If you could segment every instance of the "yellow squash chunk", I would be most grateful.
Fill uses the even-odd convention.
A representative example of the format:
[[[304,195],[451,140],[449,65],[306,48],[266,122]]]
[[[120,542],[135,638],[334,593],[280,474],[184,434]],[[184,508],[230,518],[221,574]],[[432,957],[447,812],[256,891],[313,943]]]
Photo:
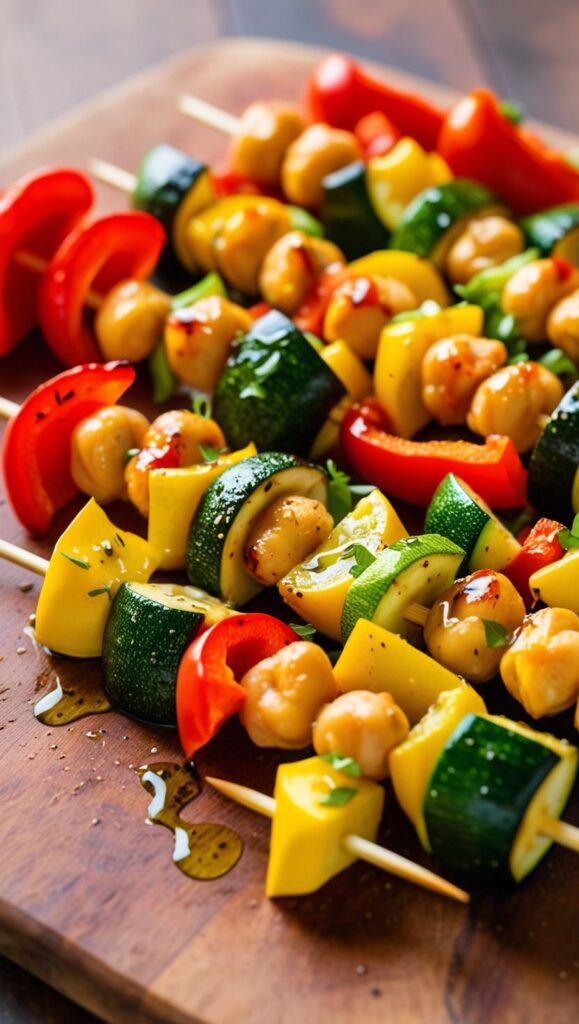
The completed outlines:
[[[453,178],[452,172],[442,157],[436,153],[428,153],[413,138],[403,136],[386,155],[369,159],[366,177],[368,192],[375,212],[389,230],[396,229],[406,206],[418,193],[429,187],[449,181]]]
[[[441,753],[448,740],[465,716],[472,713],[483,714],[486,710],[484,702],[476,690],[467,683],[461,681],[456,688],[441,693],[425,715],[411,731],[406,741],[392,751],[389,761],[391,779],[398,802],[415,827],[419,838],[425,849],[431,850],[423,814],[424,799],[429,782]]]
[[[569,609],[579,615],[579,550],[575,549],[569,552],[561,559],[536,571],[531,576],[529,582],[532,592],[535,597],[551,607],[557,607]]]
[[[369,395],[372,390],[372,378],[362,361],[344,341],[338,340],[323,347],[320,351],[320,356],[331,368],[347,390],[347,394],[331,411],[326,421],[321,428],[312,445],[309,456],[312,461],[320,461],[338,446],[341,422],[352,403]]]
[[[401,637],[365,619],[359,619],[353,629],[334,668],[335,679],[340,691],[367,690],[374,692],[389,692],[405,713],[412,725],[418,723],[442,692],[464,685],[462,679],[441,665],[428,655],[412,646]]]
[[[149,504],[148,541],[160,556],[159,568],[163,570],[184,569],[186,562],[186,548],[191,523],[200,501],[210,484],[227,468],[257,453],[255,446],[252,442],[245,448],[220,457],[213,463],[196,464],[188,467],[152,470],[149,475]]]
[[[279,583],[278,588],[283,600],[307,622],[311,622],[319,631],[335,640],[340,641],[340,627],[342,611],[348,590],[353,580],[349,570],[356,563],[350,547],[355,543],[363,544],[373,554],[397,540],[409,536],[390,502],[379,490],[374,490],[359,501],[353,510],[334,529],[327,539],[308,559],[297,566]]]
[[[217,198],[209,171],[205,171],[189,190],[178,205],[173,222],[171,231],[173,246],[180,263],[188,270],[193,273],[199,271],[199,266],[192,252],[187,236],[187,229],[192,218],[215,203]]]
[[[274,796],[277,803],[273,821],[266,887],[267,897],[299,895],[316,891],[335,875],[351,865],[356,859],[342,847],[342,837],[352,834],[375,841],[382,814],[384,791],[380,785],[338,771],[317,756],[306,760],[278,766]],[[357,791],[343,806],[328,806],[321,803],[333,789],[346,787]]]
[[[122,582],[147,582],[158,565],[157,552],[148,542],[134,534],[117,529],[95,500],[91,499],[81,510],[56,543],[41,591],[36,612],[35,634],[37,642],[61,654],[81,658],[100,657],[103,633],[113,599]]]
[[[431,416],[422,401],[422,383],[421,370],[423,358],[430,347],[436,342],[454,334],[482,335],[484,323],[484,314],[482,308],[473,304],[442,309],[413,318],[390,323],[381,332],[374,374],[374,384],[375,392],[392,425],[392,432],[406,438],[411,438],[430,422]]]
[[[441,306],[447,306],[451,300],[448,290],[441,275],[430,260],[419,257],[413,253],[396,250],[377,250],[352,262],[349,266],[352,276],[369,277],[375,275],[395,278],[406,284],[415,295],[419,305],[428,300],[433,300]]]

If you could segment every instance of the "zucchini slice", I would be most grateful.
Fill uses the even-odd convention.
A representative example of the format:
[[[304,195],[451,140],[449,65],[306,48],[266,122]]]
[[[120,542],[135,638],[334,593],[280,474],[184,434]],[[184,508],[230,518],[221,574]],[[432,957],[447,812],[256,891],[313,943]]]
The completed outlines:
[[[206,595],[187,587],[170,584],[150,584],[124,583],[114,599],[104,633],[102,656],[105,688],[113,704],[131,717],[153,724],[172,726],[176,724],[175,691],[178,668],[183,653],[207,617],[212,624],[228,614],[227,610]]]
[[[326,237],[338,245],[349,261],[356,259],[372,251],[384,248],[388,245],[389,233],[377,215],[368,195],[366,176],[366,164],[362,161],[357,161],[330,174],[323,179],[324,197],[322,211],[322,216]]]
[[[546,256],[550,255],[568,260],[579,266],[579,203],[570,203],[550,208],[522,219],[520,225],[530,246],[539,248],[541,255]]]
[[[577,748],[502,717],[473,714],[465,718],[448,741],[436,765],[424,797],[424,820],[433,851],[445,865],[463,873],[488,879],[521,881],[540,861],[551,845],[551,840],[539,834],[542,815],[558,818],[564,809],[577,772]]]
[[[425,529],[428,533],[436,533],[446,537],[458,544],[467,554],[458,573],[473,572],[482,569],[492,569],[500,571],[521,551],[521,546],[516,539],[494,514],[488,505],[461,479],[450,472],[439,485],[426,512]]]
[[[232,448],[241,448],[253,440],[260,450],[292,451],[304,456],[332,409],[346,395],[344,385],[306,337],[286,316],[273,310],[257,321],[249,332],[237,344],[216,389],[213,412]]]
[[[532,453],[529,465],[528,490],[529,500],[540,514],[564,522],[568,521],[572,513],[579,513],[579,380],[566,393],[553,413],[542,435],[536,443]]]
[[[438,595],[452,583],[464,558],[464,551],[449,539],[436,535],[428,534],[399,540],[381,552],[369,566],[354,581],[347,594],[341,620],[342,641],[345,643],[356,622],[362,618],[373,622],[416,643],[421,643],[422,628],[406,620],[405,613],[411,603],[431,605]]]
[[[461,234],[469,220],[497,212],[505,213],[505,209],[486,187],[468,179],[456,179],[447,183],[428,188],[418,194],[405,209],[398,227],[391,239],[391,248],[412,252],[431,259],[437,267],[443,268],[450,248],[456,239]]]
[[[191,583],[236,606],[244,605],[261,590],[260,585],[245,571],[244,554],[248,538],[256,519],[273,501],[285,495],[298,495],[320,500],[325,504],[327,499],[327,477],[323,470],[284,453],[270,452],[250,457],[223,472],[206,491],[194,517],[189,537],[187,556],[187,572]]]

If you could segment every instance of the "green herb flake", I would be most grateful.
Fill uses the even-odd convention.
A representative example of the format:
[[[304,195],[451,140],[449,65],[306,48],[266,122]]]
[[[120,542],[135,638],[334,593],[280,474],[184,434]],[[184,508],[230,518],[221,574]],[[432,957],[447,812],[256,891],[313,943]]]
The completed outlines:
[[[524,121],[525,113],[523,106],[515,101],[508,100],[504,100],[499,103],[499,108],[500,112],[504,118],[513,124],[519,125]]]
[[[320,755],[320,758],[331,765],[334,769],[356,778],[360,778],[362,774],[360,764],[353,758],[348,756],[344,756],[338,753],[332,752],[331,753]]]
[[[204,462],[207,463],[215,463],[223,453],[223,450],[214,448],[210,446],[199,443],[198,446]]]
[[[119,533],[116,533],[114,537],[115,541],[122,547],[126,547],[125,543],[122,537]]]
[[[346,805],[357,795],[358,791],[356,788],[348,787],[335,787],[325,796],[319,802],[320,806],[332,806],[337,807]]]
[[[558,539],[561,546],[564,550],[569,550],[579,548],[579,512],[574,518],[571,529],[566,528],[558,532]]]
[[[78,567],[84,570],[88,570],[90,567],[90,563],[84,561],[74,556],[64,552],[60,552],[61,555],[73,564]]]
[[[363,544],[356,543],[352,545],[351,554],[355,558],[355,563],[349,570],[351,576],[357,579],[376,560],[376,556],[369,551]]]
[[[294,632],[304,640],[311,640],[318,630],[310,623],[297,623],[293,622],[288,625]]]
[[[486,646],[490,649],[507,646],[509,639],[509,634],[506,628],[501,624],[495,621],[483,619],[482,621],[485,631],[485,638]]]
[[[328,509],[333,519],[335,524],[339,523],[343,518],[351,512],[353,505],[352,493],[350,489],[350,477],[338,468],[333,460],[328,459],[326,465],[329,480],[328,487]]]
[[[254,398],[259,400],[263,400],[267,397],[265,391],[259,383],[255,382],[249,384],[240,391],[239,398],[241,399]]]
[[[197,394],[194,398],[192,404],[192,409],[194,413],[206,419],[210,419],[212,416],[212,401],[209,395],[202,394]]]
[[[112,600],[110,587],[105,585],[105,586],[92,590],[88,592],[88,596],[92,598],[105,594],[108,596],[109,601]]]

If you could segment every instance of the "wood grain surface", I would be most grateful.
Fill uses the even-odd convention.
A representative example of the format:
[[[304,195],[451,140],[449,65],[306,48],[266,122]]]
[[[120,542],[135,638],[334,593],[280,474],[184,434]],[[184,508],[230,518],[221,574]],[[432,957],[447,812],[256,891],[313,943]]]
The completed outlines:
[[[173,1024],[295,1024],[346,1024],[352,1021],[445,1024],[540,1024],[568,1024],[577,1005],[579,966],[576,933],[578,859],[565,850],[554,850],[542,867],[519,890],[474,889],[470,907],[455,906],[359,863],[311,897],[269,901],[263,896],[269,824],[205,789],[185,814],[192,820],[223,822],[238,830],[246,844],[243,858],[229,876],[207,883],[189,881],[171,863],[171,834],[145,825],[147,798],[134,769],[147,761],[179,759],[178,745],[172,732],[152,730],[113,713],[60,729],[46,729],[33,718],[32,705],[57,672],[65,683],[78,683],[101,670],[97,663],[50,662],[23,632],[39,591],[20,589],[32,580],[21,569],[0,565],[0,951],[106,1021],[169,1022]],[[145,150],[161,136],[211,161],[222,157],[223,139],[182,119],[174,109],[175,92],[186,88],[237,113],[251,99],[268,95],[296,97],[318,51],[285,44],[249,40],[223,42],[193,53],[110,94],[6,159],[0,168],[0,186],[44,161],[82,166],[95,154],[132,169]],[[270,793],[279,756],[253,748],[237,724],[232,722],[198,759],[200,774],[224,775]],[[58,369],[38,338],[31,338],[0,365],[0,392],[15,400]],[[380,841],[423,863],[430,863],[390,794]],[[50,535],[35,544],[25,537],[0,497],[0,535],[46,555],[74,509],[60,514]],[[109,189],[99,189],[99,209],[121,209],[124,201]],[[135,524],[127,508],[117,506],[110,513],[122,527]],[[148,409],[143,384],[127,400]],[[570,728],[569,715],[549,723],[559,735]],[[490,691],[501,710],[521,711]],[[577,821],[577,799],[565,817]],[[96,741],[86,734],[102,729]],[[557,136],[563,146],[574,140]]]

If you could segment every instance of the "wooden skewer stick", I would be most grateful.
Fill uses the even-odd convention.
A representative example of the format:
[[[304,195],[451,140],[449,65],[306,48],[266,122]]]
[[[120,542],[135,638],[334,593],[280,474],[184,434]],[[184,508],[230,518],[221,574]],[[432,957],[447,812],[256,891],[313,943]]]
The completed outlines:
[[[342,845],[351,856],[361,859],[408,881],[464,903],[469,902],[470,897],[468,893],[425,868],[375,843],[356,835],[347,835],[342,838]],[[273,818],[276,806],[275,800],[262,793],[226,780],[207,777],[205,781],[225,796],[269,818]]]
[[[46,559],[25,550],[7,541],[0,539],[0,558],[4,559],[22,567],[38,575],[45,576],[47,572],[49,563]]]
[[[20,407],[15,403],[7,399],[0,396],[0,418],[8,420],[14,417],[18,412]]]
[[[191,118],[229,136],[233,136],[239,133],[241,128],[241,119],[197,97],[187,94],[181,94],[177,101],[177,106],[180,111]]]
[[[94,158],[90,160],[89,165],[90,173],[98,180],[109,185],[118,190],[130,194],[135,190],[137,182],[137,176],[133,173],[101,159]]]
[[[36,273],[41,274],[45,272],[49,265],[48,260],[28,250],[20,250],[15,253],[13,258],[19,265]],[[96,309],[102,304],[102,295],[89,290],[86,294],[85,299],[86,305]]]
[[[579,853],[579,828],[565,822],[547,816],[543,816],[539,824],[539,833],[546,838],[575,852]]]

